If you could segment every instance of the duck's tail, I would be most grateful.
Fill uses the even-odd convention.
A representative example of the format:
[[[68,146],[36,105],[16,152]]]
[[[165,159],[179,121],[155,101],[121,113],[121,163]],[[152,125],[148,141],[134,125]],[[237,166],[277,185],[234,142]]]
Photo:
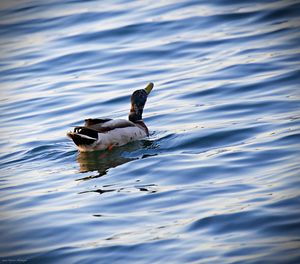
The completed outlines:
[[[72,139],[74,143],[78,146],[83,146],[81,145],[89,146],[94,144],[98,139],[98,132],[92,129],[84,127],[75,127],[74,130],[74,132],[69,132],[68,131],[67,136]]]

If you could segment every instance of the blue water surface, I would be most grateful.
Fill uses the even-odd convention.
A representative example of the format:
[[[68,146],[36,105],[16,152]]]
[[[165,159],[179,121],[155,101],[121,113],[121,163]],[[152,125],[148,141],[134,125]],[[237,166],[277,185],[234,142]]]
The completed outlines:
[[[300,1],[281,1],[203,1],[199,0],[133,1],[39,0],[7,1],[0,2],[0,85],[1,89],[0,110],[1,119],[0,148],[0,258],[2,262],[17,263],[209,263],[300,263],[300,156]],[[98,117],[127,118],[131,93],[146,86],[148,82],[154,82],[155,87],[149,97],[144,112],[144,119],[150,130],[150,137],[110,151],[79,153],[65,134],[74,126],[80,125],[85,118]]]

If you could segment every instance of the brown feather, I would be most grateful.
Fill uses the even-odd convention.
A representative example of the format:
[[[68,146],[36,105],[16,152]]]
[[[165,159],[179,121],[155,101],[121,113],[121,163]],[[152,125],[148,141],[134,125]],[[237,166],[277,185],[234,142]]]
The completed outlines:
[[[85,119],[85,126],[91,126],[97,124],[104,124],[104,123],[109,121],[113,119],[106,118],[102,119],[96,118],[92,119],[94,118],[88,118],[90,119]]]
[[[122,122],[115,124],[107,125],[106,122],[111,120],[108,120],[104,122],[98,122],[94,121],[96,119],[86,119],[85,122],[85,126],[77,126],[74,128],[74,132],[78,132],[82,129],[89,129],[95,131],[99,133],[105,133],[115,129],[122,128],[131,127],[135,126],[135,124],[131,122],[126,120],[122,120]],[[94,120],[93,121],[89,121],[92,120]],[[102,120],[104,119],[99,119]]]

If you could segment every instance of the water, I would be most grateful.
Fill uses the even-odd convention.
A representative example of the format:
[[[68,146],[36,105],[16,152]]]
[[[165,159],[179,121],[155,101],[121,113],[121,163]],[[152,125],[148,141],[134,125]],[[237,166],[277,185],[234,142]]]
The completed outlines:
[[[298,1],[105,1],[25,1],[2,1],[0,14],[1,52],[0,73],[1,95],[1,153],[1,193],[0,254],[2,262],[56,263],[300,263],[300,181],[299,177],[300,101],[299,83],[300,77],[300,5]],[[115,149],[111,152],[79,153],[65,134],[72,126],[81,124],[83,119],[91,117],[126,118],[129,108],[129,98],[133,90],[143,88],[150,80],[156,84],[146,104],[144,118],[151,132],[150,138]]]

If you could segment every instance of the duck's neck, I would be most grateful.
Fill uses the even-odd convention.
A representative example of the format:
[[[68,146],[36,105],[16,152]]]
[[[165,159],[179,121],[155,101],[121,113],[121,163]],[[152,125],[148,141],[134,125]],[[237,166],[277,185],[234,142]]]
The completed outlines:
[[[147,99],[147,92],[144,89],[140,90],[135,90],[131,97],[131,105],[130,112],[128,118],[130,121],[135,122],[142,120],[142,116],[144,107]]]
[[[143,108],[139,107],[138,107],[134,104],[132,104],[131,107],[130,112],[128,118],[131,122],[136,122],[142,120]]]
[[[145,131],[147,136],[149,136],[149,131],[143,120],[138,120],[140,121],[137,121],[134,123]]]

